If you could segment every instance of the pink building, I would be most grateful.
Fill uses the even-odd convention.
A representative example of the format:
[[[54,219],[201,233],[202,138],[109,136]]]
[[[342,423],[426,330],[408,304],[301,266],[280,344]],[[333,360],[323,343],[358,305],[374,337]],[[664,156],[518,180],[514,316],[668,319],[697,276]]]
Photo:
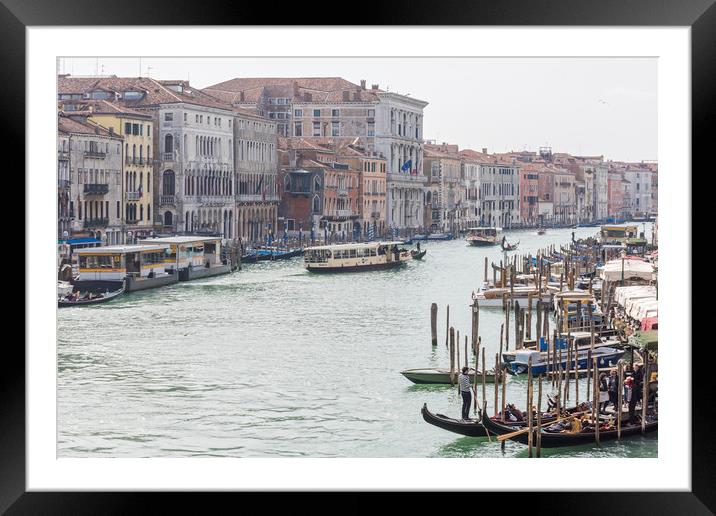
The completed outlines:
[[[540,182],[539,178],[540,166],[532,163],[524,163],[521,165],[520,178],[520,218],[522,223],[528,225],[533,225],[537,223],[539,212],[538,208],[539,198],[539,190]]]
[[[610,171],[608,175],[608,217],[622,217],[624,210],[624,193],[625,189],[623,173],[614,171]]]

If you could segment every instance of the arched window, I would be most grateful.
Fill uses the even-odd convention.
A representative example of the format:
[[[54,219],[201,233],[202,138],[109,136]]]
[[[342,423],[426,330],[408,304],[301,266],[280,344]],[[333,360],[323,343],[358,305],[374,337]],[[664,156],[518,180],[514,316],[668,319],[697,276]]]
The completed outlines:
[[[314,179],[314,191],[319,191],[321,186],[320,182],[320,178],[316,176]]]
[[[315,214],[316,213],[320,212],[320,199],[318,195],[315,195],[313,199],[312,206],[312,210]]]
[[[162,180],[162,195],[175,195],[175,175],[172,170],[168,170],[163,173]]]

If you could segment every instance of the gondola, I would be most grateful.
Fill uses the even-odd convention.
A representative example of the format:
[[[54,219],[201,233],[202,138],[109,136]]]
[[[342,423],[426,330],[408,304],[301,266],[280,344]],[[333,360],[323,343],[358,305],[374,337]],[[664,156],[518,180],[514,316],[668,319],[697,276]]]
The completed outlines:
[[[98,297],[90,299],[84,299],[80,298],[76,300],[70,300],[66,297],[60,298],[58,300],[58,307],[64,307],[95,304],[103,303],[111,300],[122,294],[124,291],[124,286],[119,289],[115,291],[102,294]]]
[[[541,432],[541,447],[546,448],[550,448],[576,446],[596,443],[595,431],[574,433],[564,432],[548,432],[543,428]],[[517,431],[514,427],[495,421],[483,414],[482,419],[482,425],[490,432],[494,434],[502,435]],[[622,423],[621,430],[621,437],[626,437],[641,434],[642,430],[641,424],[633,425]],[[618,437],[618,432],[616,428],[612,430],[600,430],[599,435],[600,443],[605,441],[616,440]],[[510,439],[523,444],[528,444],[529,432],[525,432],[510,438]],[[645,426],[645,433],[657,431],[658,427],[658,421],[647,422]],[[539,430],[535,428],[535,436]]]
[[[421,251],[411,250],[411,255],[414,260],[422,260],[426,253],[426,250]]]
[[[452,432],[471,437],[487,437],[487,433],[484,426],[479,419],[464,421],[459,419],[451,418],[441,414],[432,414],[427,408],[427,404],[424,404],[421,410],[422,415],[424,420],[428,423],[438,427]]]
[[[518,242],[514,244],[510,244],[506,242],[506,237],[503,236],[502,242],[501,243],[501,247],[503,251],[513,251],[517,249],[519,244],[519,240]]]
[[[478,419],[466,421],[459,419],[451,418],[442,414],[433,414],[427,407],[425,402],[421,410],[421,412],[424,420],[428,423],[443,429],[466,436],[475,437],[488,437],[487,430],[492,436],[500,434],[486,428],[485,424]],[[500,426],[511,429],[508,432],[513,432],[525,427],[527,424],[527,420],[508,423],[501,423]],[[552,417],[544,417],[541,419],[545,422],[556,419],[553,415]],[[576,406],[568,411],[576,411]],[[484,416],[488,419],[492,421],[490,417]],[[501,416],[493,416],[497,419]]]

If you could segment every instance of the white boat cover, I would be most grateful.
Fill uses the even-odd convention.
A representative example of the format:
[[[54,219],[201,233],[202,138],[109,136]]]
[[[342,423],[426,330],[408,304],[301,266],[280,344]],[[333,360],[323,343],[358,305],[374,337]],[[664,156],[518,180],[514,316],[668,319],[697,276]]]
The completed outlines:
[[[653,264],[644,261],[632,259],[623,259],[624,275],[624,279],[635,279],[654,280],[655,276]],[[619,281],[622,277],[622,259],[616,259],[607,262],[599,271],[601,280],[614,281]]]

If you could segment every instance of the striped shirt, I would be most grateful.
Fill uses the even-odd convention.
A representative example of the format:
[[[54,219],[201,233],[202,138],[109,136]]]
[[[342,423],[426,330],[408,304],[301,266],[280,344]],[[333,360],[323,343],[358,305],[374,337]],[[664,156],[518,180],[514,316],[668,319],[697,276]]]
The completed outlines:
[[[468,375],[466,374],[461,373],[458,378],[459,382],[460,390],[464,392],[470,391],[471,390],[470,383],[470,379]]]

